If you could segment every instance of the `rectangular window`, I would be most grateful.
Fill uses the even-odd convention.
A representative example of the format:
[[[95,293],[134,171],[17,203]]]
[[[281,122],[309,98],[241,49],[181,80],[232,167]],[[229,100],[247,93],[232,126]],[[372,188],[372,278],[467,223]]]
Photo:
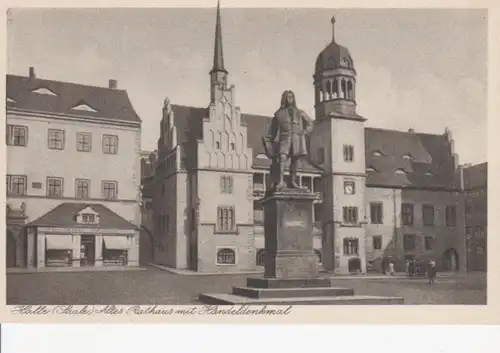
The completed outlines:
[[[323,179],[319,177],[313,177],[313,190],[311,191],[318,193],[316,192],[321,192],[324,190],[323,185]]]
[[[91,134],[89,133],[82,133],[80,132],[76,134],[77,142],[77,151],[82,152],[90,152],[91,150]]]
[[[254,199],[253,204],[254,224],[257,225],[263,226],[264,224],[264,216],[263,207],[259,200],[255,200]]]
[[[164,215],[164,221],[163,219],[164,225],[164,229],[168,232],[170,229],[170,219],[169,215]]]
[[[382,224],[383,222],[383,204],[380,202],[373,202],[371,203],[370,204],[370,211],[371,223],[374,224]]]
[[[221,193],[224,193],[231,194],[233,189],[233,177],[231,176],[221,176],[220,179],[220,183]]]
[[[6,141],[7,145],[12,146],[26,146],[27,144],[28,131],[28,127],[24,126],[14,125],[7,125],[6,134]]]
[[[433,244],[433,237],[431,236],[425,236],[424,240],[425,244],[425,250],[432,250]]]
[[[473,213],[474,209],[473,205],[473,201],[471,200],[467,200],[466,203],[466,211],[465,209],[466,214],[470,214]]]
[[[254,173],[253,176],[253,188],[256,190],[263,190],[264,188],[264,174],[260,173]]]
[[[325,151],[324,147],[320,147],[317,152],[318,164],[324,164],[325,160]]]
[[[312,191],[313,189],[312,181],[312,177],[308,176],[302,176],[302,187],[306,188],[307,190]]]
[[[82,214],[82,223],[87,223],[87,224],[91,223],[95,223],[95,215],[93,214]]]
[[[404,203],[402,205],[402,213],[401,211],[402,217],[402,221],[403,225],[409,226],[413,225],[414,221],[414,204]]]
[[[78,199],[88,199],[90,196],[90,180],[86,179],[76,179],[75,186],[75,197]]]
[[[381,250],[382,248],[382,236],[378,235],[372,237],[373,249],[376,250]]]
[[[345,206],[347,207],[343,207],[343,219],[344,223],[349,224],[357,224],[358,222],[358,209],[359,208],[355,207]]]
[[[217,227],[218,231],[223,232],[229,232],[234,231],[235,227],[235,210],[233,206],[219,206],[217,209]]]
[[[63,130],[55,129],[48,129],[48,148],[51,149],[63,150],[64,148],[65,141],[64,136],[64,132]]]
[[[118,146],[118,136],[114,135],[103,135],[103,153],[108,154],[117,154]]]
[[[322,203],[314,203],[313,206],[313,214],[314,226],[319,229],[323,228],[322,227],[323,213],[323,207]]]
[[[115,200],[117,197],[117,182],[115,181],[103,181],[102,184],[102,195],[104,199],[111,200]]]
[[[455,227],[456,225],[456,207],[454,206],[447,206],[446,209],[446,225],[450,227]]]
[[[344,161],[347,162],[353,162],[354,160],[354,146],[350,145],[344,145],[343,147],[343,151]]]
[[[23,175],[7,175],[6,185],[7,189],[7,194],[10,195],[25,195],[27,192],[27,176]]]
[[[47,180],[47,196],[52,197],[62,197],[63,195],[63,178],[57,177],[48,177]]]
[[[434,217],[435,219],[434,210],[434,206],[430,205],[422,205],[423,222],[424,226],[433,226],[434,224]]]
[[[410,251],[415,249],[416,247],[416,235],[414,234],[405,234],[404,237],[404,241],[403,246],[405,251]]]
[[[344,255],[358,255],[359,253],[359,239],[345,238],[343,240],[343,247]]]

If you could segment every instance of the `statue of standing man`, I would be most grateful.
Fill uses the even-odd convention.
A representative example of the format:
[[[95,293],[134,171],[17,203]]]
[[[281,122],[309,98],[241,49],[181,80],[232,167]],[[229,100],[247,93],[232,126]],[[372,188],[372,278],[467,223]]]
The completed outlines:
[[[308,150],[306,143],[306,138],[313,129],[313,122],[305,112],[297,108],[295,96],[292,91],[287,90],[282,95],[280,108],[275,113],[269,129],[268,135],[263,137],[263,141],[267,157],[272,158],[271,174],[272,186],[277,190],[281,190],[285,188],[301,188],[296,182],[297,166],[300,159],[307,156]],[[290,183],[287,185],[284,180],[285,165],[290,159]]]

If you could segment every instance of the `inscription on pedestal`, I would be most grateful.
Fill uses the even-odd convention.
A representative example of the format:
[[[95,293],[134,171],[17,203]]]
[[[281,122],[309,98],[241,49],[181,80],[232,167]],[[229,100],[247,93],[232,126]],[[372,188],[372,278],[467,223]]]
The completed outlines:
[[[308,192],[298,192],[294,190],[287,190],[273,195],[262,201],[264,207],[265,235],[265,278],[316,278],[318,274],[318,268],[317,257],[313,251],[312,218],[313,207],[312,203],[316,196]]]

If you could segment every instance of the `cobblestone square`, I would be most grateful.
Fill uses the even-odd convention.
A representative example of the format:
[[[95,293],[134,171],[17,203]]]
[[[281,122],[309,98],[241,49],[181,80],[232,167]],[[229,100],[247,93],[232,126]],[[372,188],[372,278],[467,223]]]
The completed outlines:
[[[234,285],[243,286],[248,275],[179,275],[157,269],[149,268],[145,271],[135,271],[47,273],[7,274],[7,305],[30,304],[60,305],[67,304],[80,305],[89,304],[104,305],[108,304],[123,305],[143,305],[154,304],[165,305],[200,304],[197,299],[199,293],[230,293]],[[486,288],[486,273],[469,273],[453,276],[438,277],[432,286],[425,279],[395,278],[365,278],[333,279],[333,286],[353,288],[358,295],[403,296],[405,304],[472,305],[485,305],[487,293]]]

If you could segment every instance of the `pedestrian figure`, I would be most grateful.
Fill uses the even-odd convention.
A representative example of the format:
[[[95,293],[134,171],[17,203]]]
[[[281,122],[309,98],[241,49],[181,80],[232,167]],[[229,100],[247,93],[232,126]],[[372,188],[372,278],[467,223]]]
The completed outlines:
[[[389,273],[392,277],[393,276],[395,275],[394,268],[394,264],[391,260],[389,263]]]
[[[428,276],[429,280],[429,284],[433,284],[435,279],[436,273],[436,264],[432,259],[429,263]]]
[[[409,260],[406,260],[405,267],[405,273],[408,277],[409,275],[409,268],[410,264]]]
[[[415,272],[415,260],[414,262],[413,260],[409,262],[409,273],[410,277],[413,277]]]

